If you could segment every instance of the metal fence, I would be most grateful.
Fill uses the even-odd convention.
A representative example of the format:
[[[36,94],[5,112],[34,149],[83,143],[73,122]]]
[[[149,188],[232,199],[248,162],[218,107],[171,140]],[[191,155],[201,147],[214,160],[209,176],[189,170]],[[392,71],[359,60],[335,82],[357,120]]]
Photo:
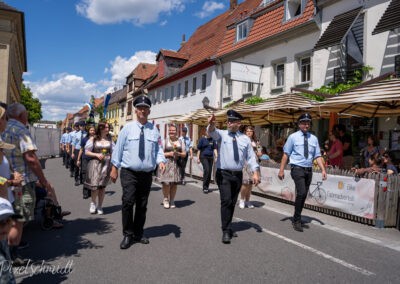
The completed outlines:
[[[371,179],[375,181],[374,201],[374,218],[370,219],[343,212],[336,208],[325,208],[320,206],[305,204],[305,208],[331,215],[357,222],[375,226],[379,228],[388,227],[396,227],[400,230],[400,201],[399,197],[400,179],[400,175],[388,175],[384,173],[372,173],[362,178]],[[354,172],[348,170],[332,169],[327,169],[328,177],[334,175],[354,177]],[[252,193],[256,195],[287,203],[293,204],[293,202],[263,193],[257,190],[253,190]],[[186,170],[187,174],[191,175],[195,178],[201,178],[202,172],[192,167],[192,163],[188,163]],[[279,164],[265,163],[260,166],[275,168],[279,168]],[[288,171],[291,168],[287,167]]]

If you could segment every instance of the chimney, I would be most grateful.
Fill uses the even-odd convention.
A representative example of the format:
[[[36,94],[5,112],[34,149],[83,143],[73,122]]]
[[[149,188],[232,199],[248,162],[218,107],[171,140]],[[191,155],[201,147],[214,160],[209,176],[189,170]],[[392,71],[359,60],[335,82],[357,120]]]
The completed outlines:
[[[230,0],[230,9],[231,11],[235,9],[237,6],[238,5],[237,0]]]
[[[182,46],[186,43],[185,36],[185,34],[182,35],[182,39],[181,46]]]

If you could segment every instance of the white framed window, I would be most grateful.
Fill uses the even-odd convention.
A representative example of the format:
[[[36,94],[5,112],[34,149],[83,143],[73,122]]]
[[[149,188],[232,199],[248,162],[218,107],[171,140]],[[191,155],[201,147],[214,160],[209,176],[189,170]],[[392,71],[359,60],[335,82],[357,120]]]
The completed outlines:
[[[177,97],[178,99],[181,95],[181,83],[178,83],[177,88]]]
[[[249,93],[253,93],[254,89],[254,83],[248,82],[246,84],[246,92]]]
[[[195,95],[196,94],[197,86],[197,77],[193,77],[192,82],[192,95]]]
[[[280,63],[275,65],[275,87],[283,87],[285,83],[285,65],[284,63]]]
[[[236,28],[236,41],[240,41],[246,38],[247,38],[249,30],[249,21],[247,20],[243,22],[238,24]]]
[[[304,0],[285,0],[285,16],[286,20],[289,20],[298,16],[301,15],[305,7],[306,3],[306,1]]]
[[[207,74],[205,73],[203,73],[201,79],[202,77],[201,86],[201,91],[205,91],[206,89],[207,78]]]
[[[230,98],[232,97],[233,87],[232,89],[233,85],[233,81],[229,78],[226,78],[226,85],[227,87],[226,92],[226,96],[224,97]]]
[[[169,99],[169,91],[167,87],[164,89],[164,101],[170,100]]]
[[[175,96],[174,85],[173,85],[171,86],[170,87],[170,100],[173,100],[174,96]]]
[[[309,57],[304,57],[299,59],[299,79],[300,83],[307,83],[311,81],[311,58]]]
[[[186,97],[188,94],[189,84],[187,79],[184,83],[184,92],[183,96]]]

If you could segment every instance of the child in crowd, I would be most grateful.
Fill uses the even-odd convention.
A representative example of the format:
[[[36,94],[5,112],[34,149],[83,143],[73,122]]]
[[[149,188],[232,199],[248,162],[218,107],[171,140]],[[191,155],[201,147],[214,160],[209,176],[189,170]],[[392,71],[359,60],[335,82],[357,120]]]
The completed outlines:
[[[0,197],[0,267],[1,265],[0,274],[0,283],[16,283],[14,277],[11,262],[12,264],[8,243],[8,234],[10,230],[13,223],[13,219],[23,218],[21,217],[23,216],[15,214],[12,206],[10,202],[6,199]]]

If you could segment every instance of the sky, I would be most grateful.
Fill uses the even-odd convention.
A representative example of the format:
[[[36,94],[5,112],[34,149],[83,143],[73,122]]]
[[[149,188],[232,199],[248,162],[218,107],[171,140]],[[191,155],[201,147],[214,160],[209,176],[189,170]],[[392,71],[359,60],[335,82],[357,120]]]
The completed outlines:
[[[67,113],[76,113],[90,100],[91,95],[98,97],[123,87],[127,76],[140,62],[155,63],[156,56],[160,49],[178,50],[184,34],[187,40],[197,28],[229,8],[229,0],[99,0],[2,0],[7,4],[24,13],[27,56],[27,71],[23,76],[24,84],[30,88],[34,97],[38,98],[42,104],[43,120],[59,121],[65,118]]]

